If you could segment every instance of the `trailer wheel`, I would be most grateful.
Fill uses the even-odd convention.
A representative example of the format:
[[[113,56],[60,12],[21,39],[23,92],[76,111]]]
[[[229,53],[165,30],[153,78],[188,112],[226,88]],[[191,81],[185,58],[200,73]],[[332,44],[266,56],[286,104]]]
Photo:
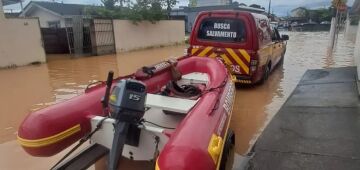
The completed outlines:
[[[219,170],[225,170],[226,168],[227,161],[228,161],[231,150],[234,148],[235,142],[235,135],[233,131],[229,129],[229,131],[225,142],[221,160]]]

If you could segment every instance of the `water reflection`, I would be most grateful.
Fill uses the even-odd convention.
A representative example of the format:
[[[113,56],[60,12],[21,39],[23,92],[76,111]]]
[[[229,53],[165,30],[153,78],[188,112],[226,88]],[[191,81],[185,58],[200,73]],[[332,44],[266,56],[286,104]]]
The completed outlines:
[[[31,66],[8,70],[0,70],[0,76],[1,80],[0,87],[1,91],[0,100],[0,143],[15,139],[18,126],[27,113],[29,112],[34,104],[40,103],[44,101],[53,97],[51,94],[53,88],[50,86],[49,81],[48,69],[46,65],[42,65],[38,66]]]
[[[250,146],[253,141],[255,135],[259,132],[258,130],[263,126],[267,119],[269,119],[266,110],[271,108],[266,107],[272,102],[274,97],[283,98],[283,91],[279,86],[284,74],[282,66],[279,66],[273,73],[269,78],[265,85],[255,87],[251,88],[238,89],[236,95],[236,99],[234,107],[232,119],[231,123],[231,127],[234,131],[236,136],[236,148],[235,146],[236,153],[242,154],[246,153]],[[273,106],[274,107],[280,107],[277,105]]]
[[[185,46],[174,46],[157,49],[151,49],[114,55],[96,57],[72,58],[68,55],[53,55],[48,57],[48,63],[37,66],[30,66],[7,70],[0,70],[0,102],[0,169],[47,169],[59,159],[62,153],[50,158],[35,158],[26,154],[15,141],[17,128],[29,111],[36,110],[68,99],[82,93],[87,84],[94,81],[106,79],[107,72],[111,70],[115,71],[115,76],[128,74],[133,72],[138,68],[144,65],[148,65],[173,56],[179,56],[183,54]],[[304,72],[308,69],[313,69],[333,67],[352,66],[354,62],[353,55],[353,42],[345,40],[343,34],[340,35],[332,55],[327,52],[327,47],[329,39],[329,32],[286,32],[290,36],[283,66],[276,69],[271,75],[268,81],[263,85],[252,88],[244,88],[237,91],[236,99],[231,126],[236,134],[236,145],[235,150],[237,154],[245,154],[249,149],[267,124],[285,101],[300,79]],[[21,160],[22,164],[18,164],[16,160]]]

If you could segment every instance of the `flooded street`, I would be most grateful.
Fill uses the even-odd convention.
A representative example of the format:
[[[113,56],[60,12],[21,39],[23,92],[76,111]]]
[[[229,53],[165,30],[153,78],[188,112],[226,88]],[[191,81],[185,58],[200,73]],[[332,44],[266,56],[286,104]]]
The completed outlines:
[[[263,85],[252,88],[240,89],[237,90],[236,100],[236,104],[233,111],[232,126],[236,134],[236,153],[241,154],[245,154],[250,148],[265,127],[271,119],[277,112],[296,86],[300,79],[307,69],[317,69],[335,67],[354,66],[353,52],[354,42],[345,39],[344,35],[339,35],[336,48],[332,54],[327,48],[329,41],[329,33],[325,32],[283,32],[291,37],[288,42],[287,49],[283,66],[279,66],[270,76],[268,81]]]
[[[16,141],[16,132],[20,123],[29,112],[66,100],[82,93],[87,84],[99,80],[105,80],[108,71],[113,70],[116,76],[129,74],[142,66],[152,64],[170,57],[183,55],[186,45],[144,50],[113,55],[72,59],[69,55],[48,55],[48,63],[36,66],[28,66],[5,70],[0,70],[0,95],[0,169],[49,169],[63,154],[48,158],[38,158],[32,157],[25,153]],[[353,50],[354,42],[346,40],[340,34],[335,51],[332,53],[328,51],[327,47],[329,43],[329,32],[286,32],[290,36],[283,66],[279,66],[270,76],[269,80],[263,85],[250,88],[238,89],[231,124],[231,128],[236,132],[236,146],[235,150],[237,154],[246,154],[260,133],[285,101],[297,84],[304,72],[308,69],[316,69],[334,67],[352,66],[354,64],[353,57]],[[21,164],[17,163],[21,159]]]

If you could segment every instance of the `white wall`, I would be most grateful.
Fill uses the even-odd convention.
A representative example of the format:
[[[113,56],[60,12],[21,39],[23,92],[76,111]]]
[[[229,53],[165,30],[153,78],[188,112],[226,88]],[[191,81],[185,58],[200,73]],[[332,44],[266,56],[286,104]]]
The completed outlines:
[[[41,28],[48,28],[48,22],[51,21],[60,21],[60,23],[61,27],[65,27],[65,21],[63,17],[56,15],[50,12],[46,11],[42,9],[37,8],[36,10],[25,17],[38,17],[39,19]]]
[[[352,41],[355,42],[358,30],[358,26],[356,25],[350,25],[346,27],[345,36],[347,39]]]
[[[113,20],[114,28],[114,32],[116,48],[117,53],[121,52],[150,47],[180,43],[184,41],[185,34],[184,25],[184,21],[169,20],[156,22],[155,24],[148,22],[142,22],[135,25],[130,21],[124,20]]]
[[[359,23],[356,37],[356,41],[354,49],[354,55],[355,61],[357,65],[358,81],[360,80],[360,20]],[[360,91],[359,92],[360,94]]]
[[[33,62],[44,62],[46,61],[44,49],[42,44],[42,40],[40,30],[38,19],[0,19],[0,68],[12,65],[17,65],[17,66],[29,64]]]

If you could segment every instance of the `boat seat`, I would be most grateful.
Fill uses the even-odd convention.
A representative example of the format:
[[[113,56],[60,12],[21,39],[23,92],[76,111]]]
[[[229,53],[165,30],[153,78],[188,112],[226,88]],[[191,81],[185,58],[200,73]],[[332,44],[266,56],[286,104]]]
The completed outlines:
[[[198,100],[194,100],[179,98],[172,97],[159,95],[155,94],[149,94],[148,92],[146,99],[146,107],[157,108],[161,109],[165,111],[170,111],[170,112],[186,114],[190,111],[192,107],[194,107]]]
[[[193,73],[189,73],[189,74],[182,75],[182,78],[176,82],[180,85],[185,84],[207,84],[209,82],[209,78],[207,74],[206,73],[194,72]]]

